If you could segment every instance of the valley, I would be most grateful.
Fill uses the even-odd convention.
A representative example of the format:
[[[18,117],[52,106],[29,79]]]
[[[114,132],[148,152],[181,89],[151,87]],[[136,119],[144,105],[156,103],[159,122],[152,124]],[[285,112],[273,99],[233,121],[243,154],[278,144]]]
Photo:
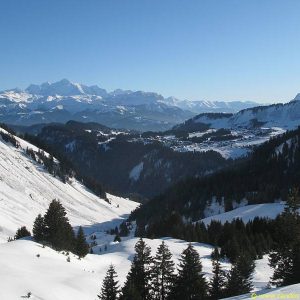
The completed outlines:
[[[128,237],[122,237],[122,242],[114,242],[114,236],[107,233],[107,231],[117,226],[126,219],[132,210],[138,207],[138,203],[107,194],[108,201],[97,197],[76,180],[71,178],[68,182],[64,183],[59,179],[50,174],[39,164],[26,155],[25,150],[29,148],[38,152],[38,148],[17,137],[18,148],[1,140],[0,146],[1,192],[0,210],[1,218],[1,229],[0,260],[1,270],[5,270],[5,278],[0,274],[3,287],[0,292],[0,298],[9,299],[24,298],[30,291],[32,299],[65,299],[66,295],[75,299],[94,299],[100,288],[100,284],[110,263],[114,263],[118,271],[120,284],[124,283],[134,252],[134,245],[137,241],[133,230]],[[52,198],[58,198],[65,207],[71,223],[75,228],[79,225],[83,226],[88,242],[98,244],[93,247],[93,253],[80,260],[74,255],[70,254],[70,263],[63,252],[57,252],[48,247],[43,247],[30,239],[18,240],[7,243],[6,239],[14,234],[16,228],[24,225],[31,231],[34,219],[38,213],[43,213]],[[163,239],[169,247],[176,263],[182,250],[189,244],[185,241],[165,237],[158,239],[145,239],[146,243],[151,246],[153,253]],[[266,258],[258,260],[253,282],[256,290],[265,287],[269,279],[270,273]],[[192,243],[202,259],[204,274],[208,279],[211,275],[211,264],[210,255],[213,249],[211,245]],[[225,270],[229,270],[230,264],[225,261],[221,264]],[[47,289],[45,284],[51,286],[51,292]],[[8,134],[2,128],[1,133]],[[81,285],[76,285],[79,280]],[[93,235],[97,239],[92,239]]]
[[[240,219],[247,223],[258,217],[273,220],[284,211],[285,202],[272,202],[277,199],[276,192],[264,195],[258,191],[255,197],[249,197],[249,192],[255,188],[226,191],[232,185],[225,180],[222,187],[210,183],[226,177],[236,183],[235,172],[242,181],[244,176],[249,185],[254,184],[247,177],[247,172],[257,172],[267,180],[269,176],[259,168],[266,166],[266,160],[272,166],[272,159],[279,161],[280,169],[272,171],[273,181],[283,168],[282,162],[288,159],[286,175],[292,184],[298,173],[290,173],[298,163],[298,131],[289,131],[279,128],[241,128],[235,131],[230,129],[207,128],[193,131],[178,129],[180,125],[167,132],[149,132],[141,133],[124,130],[116,130],[94,123],[80,123],[71,121],[64,125],[58,124],[42,125],[34,135],[26,135],[26,127],[15,127],[27,140],[10,135],[5,129],[1,129],[2,139],[0,144],[1,192],[0,210],[1,218],[1,229],[0,260],[1,268],[6,270],[6,276],[2,278],[6,288],[1,290],[0,297],[7,299],[23,298],[30,293],[30,299],[65,299],[66,295],[75,299],[94,299],[101,287],[101,283],[111,262],[116,266],[120,286],[124,283],[134,256],[134,246],[137,242],[142,228],[146,225],[147,231],[142,234],[147,245],[155,252],[160,243],[164,241],[172,253],[174,262],[179,262],[180,255],[190,241],[200,256],[203,268],[203,274],[208,282],[213,275],[212,258],[213,244],[204,238],[202,242],[197,238],[193,239],[183,234],[180,239],[176,232],[177,222],[172,223],[173,233],[169,232],[166,225],[163,234],[155,230],[155,226],[159,226],[161,217],[167,218],[175,212],[187,223],[181,227],[189,226],[189,222],[202,223],[209,227],[211,223],[220,221],[222,224]],[[84,161],[90,156],[85,153],[99,151],[102,155],[109,154],[117,148],[116,156],[111,158],[111,163],[118,157],[128,156],[131,150],[120,156],[120,149],[124,149],[124,145],[136,151],[139,146],[145,159],[144,148],[156,152],[157,149],[169,155],[184,155],[175,159],[182,160],[185,156],[188,162],[193,157],[201,160],[216,156],[220,162],[227,162],[228,157],[220,150],[231,143],[240,149],[244,148],[249,157],[245,160],[234,160],[220,168],[220,163],[216,164],[215,172],[196,178],[189,175],[168,188],[165,193],[153,198],[145,205],[107,193],[104,198],[98,197],[72,175],[63,180],[54,174],[50,174],[43,162],[33,158],[29,148],[38,156],[42,142],[46,147],[45,156],[50,158],[55,144],[55,152],[61,156],[63,152],[69,159],[76,152],[84,154]],[[56,251],[47,246],[43,247],[29,238],[13,241],[6,243],[7,238],[13,236],[17,227],[25,226],[31,231],[34,219],[40,213],[44,213],[50,201],[55,198],[59,199],[64,206],[71,224],[75,230],[81,225],[92,253],[79,260],[75,254]],[[262,256],[256,257],[252,282],[255,293],[267,292],[266,288],[272,275],[272,270],[268,264],[268,256],[264,251]],[[134,182],[139,181],[148,163],[144,159],[143,163],[135,163],[128,170],[127,177]],[[123,236],[117,241],[114,233],[110,232],[129,218],[130,231],[128,236]],[[230,273],[232,262],[226,258],[221,258],[221,265],[225,272]],[[201,195],[202,182],[212,188],[212,193]],[[285,178],[277,188],[282,191],[286,189]],[[19,274],[17,278],[18,288],[12,288],[15,275]],[[81,165],[74,159],[70,165],[77,167]],[[46,281],[52,288],[50,294],[45,285]],[[10,265],[11,260],[18,262],[17,267]],[[197,151],[192,150],[193,143],[199,147]],[[45,269],[49,269],[51,264],[51,271],[41,275]],[[154,159],[148,164],[158,166]],[[257,166],[251,170],[247,169],[249,165]],[[59,160],[53,159],[56,164],[61,165]],[[80,287],[73,284],[80,280]],[[37,278],[35,281],[30,280],[31,276]],[[215,143],[208,152],[205,147],[210,147]],[[181,205],[176,204],[181,197]],[[158,159],[162,165],[164,160]]]

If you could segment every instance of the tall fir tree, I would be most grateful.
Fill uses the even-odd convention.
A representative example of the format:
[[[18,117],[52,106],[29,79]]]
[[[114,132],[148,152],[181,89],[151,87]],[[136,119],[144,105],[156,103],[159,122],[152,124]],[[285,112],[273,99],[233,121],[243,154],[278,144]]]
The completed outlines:
[[[253,287],[252,282],[252,277],[255,266],[254,260],[252,258],[248,253],[241,253],[238,257],[232,267],[228,275],[228,280],[226,286],[226,296],[229,297],[247,293],[251,291]]]
[[[285,210],[281,215],[276,218],[274,228],[275,239],[276,241],[273,251],[269,255],[270,259],[269,260],[270,266],[275,270],[271,279],[271,283],[280,286],[288,285],[298,283],[300,282],[300,242],[300,214],[299,216],[300,199],[299,190],[295,188],[291,190],[291,191],[287,200]]]
[[[141,237],[135,246],[135,255],[129,272],[124,286],[122,289],[122,294],[120,299],[125,300],[146,300],[151,299],[151,266],[152,262],[151,251],[150,247],[146,245]]]
[[[33,225],[33,236],[36,242],[40,242],[44,240],[45,238],[45,229],[44,218],[43,218],[40,213],[36,218]]]
[[[234,263],[240,252],[240,247],[236,237],[235,233],[233,232],[231,237],[230,238],[222,248],[221,253],[222,251],[222,256],[226,256],[229,259],[231,263]]]
[[[172,255],[170,251],[164,241],[158,248],[155,256],[153,260],[152,275],[152,299],[163,300],[167,299],[174,284],[175,280],[175,276],[174,272],[175,266],[174,262],[172,260]]]
[[[67,250],[74,251],[74,245],[75,239],[74,232],[71,226],[67,217],[66,218],[66,213],[65,209],[62,205],[58,200],[54,199],[50,204],[48,209],[44,217],[45,231],[45,240],[51,244],[54,249],[59,250]]]
[[[207,284],[202,273],[202,266],[198,252],[193,248],[192,244],[189,244],[187,248],[182,252],[179,266],[177,279],[174,288],[171,293],[170,299],[175,300],[201,300],[205,298],[207,294]]]
[[[26,237],[31,236],[31,234],[26,227],[27,226],[23,226],[19,228],[18,228],[14,237],[16,240],[22,238]]]
[[[82,227],[80,226],[77,233],[75,244],[75,249],[74,249],[76,254],[81,258],[85,256],[89,253],[89,246],[86,240]]]
[[[215,248],[212,254],[212,261],[213,271],[212,269],[213,276],[210,281],[209,284],[209,298],[215,300],[217,300],[223,298],[225,289],[226,279],[225,272],[222,270],[220,262],[220,254],[218,248]]]
[[[297,216],[299,215],[300,203],[300,199],[299,188],[293,187],[295,188],[292,188],[287,199],[285,209],[285,213],[290,214],[294,215],[292,216]]]
[[[116,281],[117,275],[117,274],[113,265],[110,265],[110,266],[103,281],[103,282],[100,295],[98,295],[98,298],[102,300],[116,300],[118,299],[119,291],[119,287],[117,279]]]

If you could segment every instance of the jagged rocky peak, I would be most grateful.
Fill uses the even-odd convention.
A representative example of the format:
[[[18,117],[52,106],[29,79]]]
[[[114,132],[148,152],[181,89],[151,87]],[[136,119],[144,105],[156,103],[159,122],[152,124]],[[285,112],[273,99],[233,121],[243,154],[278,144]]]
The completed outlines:
[[[32,94],[47,96],[53,96],[57,95],[66,96],[85,95],[83,94],[102,96],[106,96],[107,94],[106,90],[101,88],[96,85],[88,86],[81,84],[72,82],[67,79],[63,79],[53,83],[46,82],[39,85],[33,84],[29,85],[25,92]]]

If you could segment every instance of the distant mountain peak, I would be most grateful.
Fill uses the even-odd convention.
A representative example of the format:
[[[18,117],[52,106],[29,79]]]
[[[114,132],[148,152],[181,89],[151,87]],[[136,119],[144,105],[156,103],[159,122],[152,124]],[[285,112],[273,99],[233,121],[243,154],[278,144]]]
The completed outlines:
[[[46,82],[39,85],[35,84],[32,84],[27,87],[26,92],[33,94],[47,96],[53,96],[57,95],[66,96],[85,95],[83,94],[100,96],[102,97],[107,95],[106,89],[102,89],[96,85],[88,86],[78,83],[74,83],[69,80],[65,78],[61,80],[53,83]]]
[[[58,82],[62,84],[72,84],[72,82],[65,78],[64,78],[59,81]]]
[[[300,93],[298,93],[293,100],[296,101],[300,101]]]
[[[117,89],[113,91],[110,93],[110,95],[115,96],[120,95],[124,95],[134,93],[132,92],[134,91],[130,90]]]

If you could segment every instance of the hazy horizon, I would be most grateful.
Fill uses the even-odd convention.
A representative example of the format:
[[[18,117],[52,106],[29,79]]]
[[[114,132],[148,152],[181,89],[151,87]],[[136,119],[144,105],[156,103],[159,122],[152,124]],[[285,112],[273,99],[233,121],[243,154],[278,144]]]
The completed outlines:
[[[24,91],[31,84],[35,84],[40,85],[47,82],[52,83],[58,82],[64,79],[66,79],[73,83],[81,84],[89,86],[96,85],[99,87],[107,90],[108,93],[114,91],[118,89],[125,90],[130,90],[134,92],[140,91],[147,92],[151,92],[156,93],[161,95],[165,98],[172,97],[176,98],[180,100],[197,101],[218,101],[223,102],[221,101],[228,102],[240,101],[245,102],[249,101],[252,102],[256,102],[260,104],[284,103],[288,102],[294,99],[297,93],[289,99],[285,99],[274,101],[270,100],[264,101],[255,100],[251,99],[221,99],[223,98],[217,99],[206,99],[202,98],[192,99],[186,97],[184,98],[177,97],[176,95],[166,95],[157,91],[149,90],[134,89],[128,88],[123,88],[119,87],[112,89],[107,89],[99,84],[95,83],[92,83],[88,84],[82,81],[78,81],[71,80],[67,78],[62,78],[57,80],[51,81],[47,80],[42,82],[33,82],[26,84],[22,86],[16,85],[13,87],[2,89],[4,88],[0,88],[0,92],[16,89],[20,89]]]

